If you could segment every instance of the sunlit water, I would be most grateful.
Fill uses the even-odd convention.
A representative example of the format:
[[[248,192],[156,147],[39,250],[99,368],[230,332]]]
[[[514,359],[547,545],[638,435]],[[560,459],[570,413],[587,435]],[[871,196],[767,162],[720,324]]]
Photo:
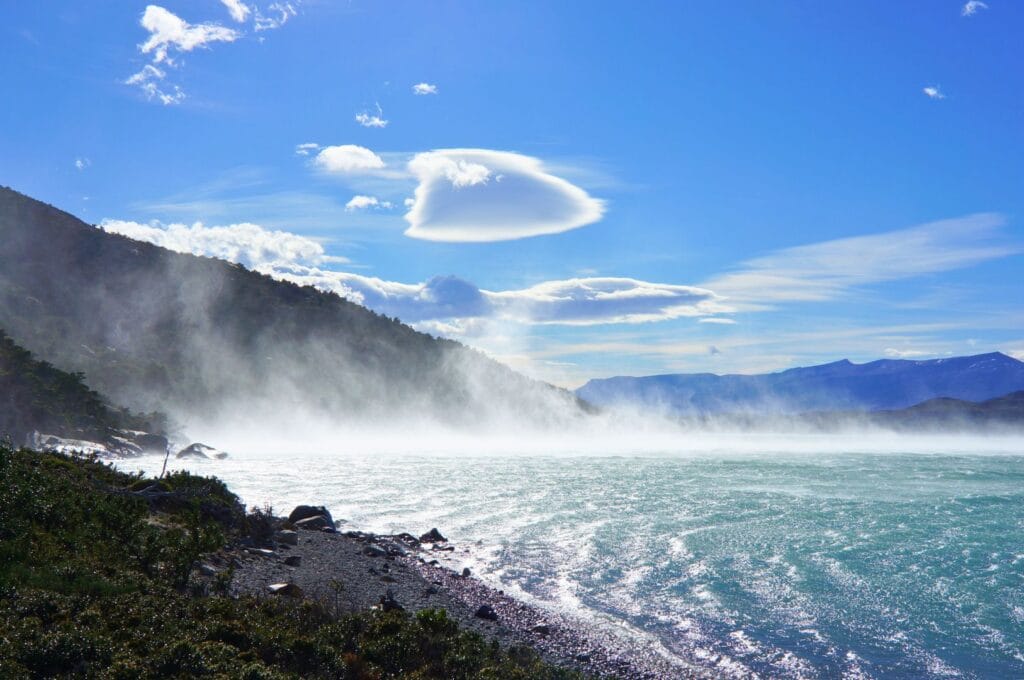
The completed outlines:
[[[715,674],[801,677],[1024,677],[1024,453],[1014,454],[1012,446],[996,453],[705,453],[614,456],[329,455],[287,456],[234,454],[230,460],[190,463],[192,471],[220,476],[250,504],[270,503],[280,511],[300,502],[324,503],[355,527],[378,532],[423,531],[435,526],[471,553],[456,553],[455,560],[508,592],[659,644],[667,654],[714,669]],[[145,459],[126,464],[129,469],[159,470],[161,460]]]

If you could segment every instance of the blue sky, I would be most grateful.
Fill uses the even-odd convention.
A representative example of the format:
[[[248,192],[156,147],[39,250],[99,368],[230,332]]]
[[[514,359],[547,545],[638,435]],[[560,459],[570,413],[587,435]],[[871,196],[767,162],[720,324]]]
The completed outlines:
[[[932,357],[1000,350],[1024,358],[1024,42],[1024,4],[1014,2],[568,3],[162,0],[155,3],[9,3],[0,55],[0,182],[119,232],[177,249],[226,257],[269,274],[333,290],[429,332],[461,339],[532,375],[573,387],[592,377],[687,371],[758,372],[845,358]]]

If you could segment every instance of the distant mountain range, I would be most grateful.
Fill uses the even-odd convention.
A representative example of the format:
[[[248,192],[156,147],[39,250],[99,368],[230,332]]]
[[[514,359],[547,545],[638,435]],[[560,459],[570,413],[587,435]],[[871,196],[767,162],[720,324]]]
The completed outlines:
[[[88,385],[115,403],[141,412],[164,411],[181,422],[217,422],[236,415],[261,425],[285,424],[318,427],[377,420],[395,424],[426,421],[473,427],[497,421],[551,424],[583,415],[587,408],[572,393],[525,377],[457,342],[435,338],[330,293],[275,280],[222,260],[177,253],[100,230],[67,213],[9,189],[0,187],[0,325],[14,342],[61,369],[82,374]]]
[[[687,417],[699,417],[724,414],[788,415],[814,412],[877,411],[903,409],[938,398],[980,402],[1024,389],[1024,363],[1001,353],[990,353],[973,356],[918,361],[906,360],[882,360],[861,364],[844,360],[817,366],[795,368],[771,374],[747,375],[682,374],[641,377],[619,377],[591,380],[576,391],[578,396],[596,405],[605,407],[632,406]]]

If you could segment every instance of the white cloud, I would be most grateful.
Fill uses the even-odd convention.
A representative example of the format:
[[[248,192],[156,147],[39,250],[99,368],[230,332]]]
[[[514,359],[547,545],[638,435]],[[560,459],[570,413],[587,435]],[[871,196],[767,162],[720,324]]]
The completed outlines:
[[[734,325],[738,323],[734,319],[726,317],[707,317],[699,319],[699,323],[703,323],[725,325]]]
[[[232,18],[239,23],[245,23],[251,11],[251,8],[240,0],[221,0],[222,4],[227,8]]]
[[[947,98],[941,91],[938,86],[927,86],[922,89],[922,92],[931,99],[940,100]]]
[[[927,356],[933,353],[920,350],[906,349],[886,348],[883,353],[889,357],[900,359],[910,359],[923,356]]]
[[[415,95],[430,95],[437,94],[438,90],[436,84],[430,84],[425,82],[421,82],[412,86],[412,90]]]
[[[298,14],[293,4],[289,2],[275,2],[268,6],[269,15],[264,15],[258,7],[255,12],[254,28],[257,32],[276,29],[281,27],[292,17]]]
[[[522,322],[579,325],[590,325],[612,323],[639,323],[665,320],[682,317],[702,317],[726,311],[716,295],[709,290],[688,286],[646,282],[629,278],[600,277],[596,278],[579,278],[545,282],[526,289],[500,292],[482,291],[501,315]]]
[[[382,158],[368,148],[356,145],[348,144],[324,147],[318,153],[314,163],[323,170],[330,172],[348,174],[383,169],[385,164]]]
[[[967,17],[974,16],[979,9],[987,9],[988,5],[980,0],[969,0],[963,7],[961,12],[962,16]]]
[[[998,214],[978,214],[877,234],[852,237],[784,249],[743,263],[736,271],[720,275],[702,284],[746,309],[763,309],[765,304],[780,302],[807,302],[831,300],[846,294],[854,287],[967,267],[985,261],[1021,252],[1021,247],[995,241],[1006,220]]]
[[[156,5],[148,5],[142,15],[140,25],[150,34],[146,41],[137,46],[142,55],[152,55],[149,64],[125,80],[125,84],[138,86],[148,99],[158,101],[165,105],[177,104],[185,100],[185,94],[178,84],[166,85],[167,69],[180,67],[181,63],[175,58],[177,53],[191,52],[198,48],[205,48],[216,42],[230,43],[243,38],[243,32],[213,22],[196,24],[191,24],[163,7]],[[252,15],[255,32],[281,27],[296,11],[292,4],[276,2],[268,6],[269,15],[264,15],[258,6],[246,4],[243,0],[220,0],[237,23],[245,23]]]
[[[527,324],[589,325],[650,322],[683,317],[702,317],[718,313],[724,309],[713,292],[693,287],[653,283],[623,278],[598,278],[549,281],[522,290],[490,291],[481,289],[470,282],[455,276],[438,276],[420,284],[404,284],[361,275],[300,265],[265,267],[264,273],[282,279],[332,292],[382,313],[425,328],[463,330],[472,319],[495,319]]]
[[[307,156],[311,153],[320,149],[320,145],[316,143],[304,143],[296,145],[295,149],[295,153],[298,155]]]
[[[544,282],[522,290],[486,291],[457,276],[437,276],[423,283],[408,284],[323,268],[346,259],[326,255],[322,244],[311,239],[282,231],[272,231],[251,223],[207,227],[200,223],[189,225],[133,222],[107,219],[99,225],[103,230],[184,253],[216,257],[241,264],[271,276],[334,293],[384,314],[401,318],[404,322],[463,332],[481,322],[494,320],[525,324],[589,325],[650,322],[685,317],[705,318],[726,310],[714,293],[701,288],[641,281],[627,278],[579,278]],[[367,198],[366,206],[377,205],[372,196]]]
[[[149,100],[156,100],[165,105],[172,105],[177,104],[184,100],[185,94],[178,85],[164,86],[162,82],[166,75],[164,71],[151,64],[147,64],[138,72],[134,74],[124,81],[126,85],[138,85]]]
[[[148,5],[139,23],[150,33],[149,39],[138,47],[143,54],[154,53],[154,64],[167,61],[171,50],[187,52],[214,42],[232,42],[238,39],[241,34],[234,30],[214,23],[190,24],[162,7],[154,5]]]
[[[348,201],[345,207],[346,211],[354,211],[373,207],[385,209],[389,209],[393,207],[391,203],[387,201],[381,201],[377,198],[373,196],[357,195]]]
[[[77,170],[82,171],[91,165],[91,161],[87,158],[79,157],[74,160],[74,165]]]
[[[379,104],[376,104],[378,115],[372,115],[366,112],[355,115],[355,120],[364,127],[375,128],[383,128],[387,126],[389,122],[383,118],[383,112]]]
[[[416,154],[408,164],[408,169],[419,182],[415,192],[415,203],[405,217],[409,224],[406,235],[427,240],[462,242],[478,242],[508,240],[567,231],[598,221],[605,211],[603,202],[590,196],[582,189],[545,171],[540,159],[514,153],[481,149],[447,149]]]
[[[105,231],[123,235],[136,240],[147,242],[178,252],[215,257],[244,265],[251,268],[270,266],[284,266],[295,263],[313,263],[342,262],[346,259],[326,255],[323,246],[314,240],[287,232],[267,230],[257,224],[245,223],[207,227],[198,222],[191,225],[177,223],[165,225],[158,222],[143,224],[136,222],[106,219],[98,226]]]

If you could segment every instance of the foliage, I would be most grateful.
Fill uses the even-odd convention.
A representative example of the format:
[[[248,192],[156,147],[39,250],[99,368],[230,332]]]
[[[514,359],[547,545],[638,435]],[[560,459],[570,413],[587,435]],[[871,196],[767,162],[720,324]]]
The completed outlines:
[[[65,369],[83,372],[90,385],[118,403],[145,410],[161,408],[184,420],[199,413],[207,419],[266,398],[273,413],[284,403],[299,401],[309,416],[338,417],[425,415],[475,426],[487,410],[500,415],[552,420],[561,411],[541,404],[580,405],[570,393],[529,379],[456,342],[436,338],[331,293],[276,280],[225,261],[174,252],[97,229],[61,211],[0,186],[0,325],[25,348]]]
[[[0,446],[0,632],[0,677],[162,678],[166,677],[281,678],[566,678],[578,676],[543,664],[532,652],[517,648],[506,651],[474,634],[463,631],[441,611],[369,613],[335,618],[321,603],[190,595],[185,585],[195,560],[222,543],[226,535],[247,530],[237,498],[217,480],[176,473],[159,483],[126,474],[98,462]]]
[[[153,431],[166,427],[166,421],[158,414],[137,416],[124,409],[113,409],[101,396],[86,385],[83,373],[69,373],[59,369],[47,362],[35,359],[31,353],[18,345],[0,329],[0,433],[10,436],[14,441],[24,441],[26,435],[33,430],[69,437],[103,440],[117,429],[127,428]]]

